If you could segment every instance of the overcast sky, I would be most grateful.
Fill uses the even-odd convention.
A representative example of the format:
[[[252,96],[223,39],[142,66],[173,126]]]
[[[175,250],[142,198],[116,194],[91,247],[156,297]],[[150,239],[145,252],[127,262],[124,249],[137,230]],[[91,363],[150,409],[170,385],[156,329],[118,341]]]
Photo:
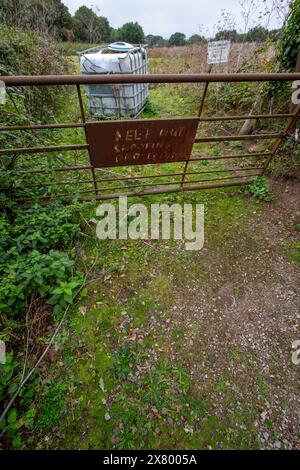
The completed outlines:
[[[235,24],[237,30],[243,32],[245,28],[243,18],[241,12],[240,0],[129,0],[63,0],[72,14],[82,5],[99,9],[99,15],[107,17],[111,25],[116,28],[129,21],[136,21],[140,23],[144,30],[145,34],[157,34],[167,38],[174,32],[178,31],[184,33],[188,36],[200,32],[206,36],[213,35],[216,31],[216,26],[224,9],[230,13]],[[258,9],[255,11],[252,10],[251,15],[250,27],[258,23]],[[279,26],[278,20],[275,13],[270,20],[269,28],[275,28]],[[251,0],[242,0],[248,5],[254,2]],[[253,0],[259,2],[263,4],[263,0]]]

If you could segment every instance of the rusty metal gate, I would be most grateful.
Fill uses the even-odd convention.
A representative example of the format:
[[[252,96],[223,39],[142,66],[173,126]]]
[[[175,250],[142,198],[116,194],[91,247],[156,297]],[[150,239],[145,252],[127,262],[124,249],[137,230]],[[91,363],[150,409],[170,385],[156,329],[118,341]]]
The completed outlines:
[[[30,190],[39,188],[42,199],[49,200],[60,197],[67,200],[75,195],[82,200],[105,199],[115,198],[121,195],[133,196],[214,188],[247,184],[258,176],[263,174],[281,146],[288,137],[295,125],[299,115],[300,105],[290,106],[290,113],[274,114],[202,116],[209,83],[244,82],[292,81],[300,79],[300,73],[269,74],[246,73],[242,74],[146,75],[132,75],[8,76],[0,77],[7,87],[56,86],[69,85],[75,87],[80,111],[81,122],[17,125],[0,127],[0,133],[10,133],[16,131],[29,133],[45,129],[53,131],[57,130],[80,129],[86,142],[70,142],[58,145],[44,145],[36,147],[8,147],[0,149],[1,165],[9,164],[10,159],[14,159],[14,171],[20,178],[21,184],[16,192],[18,199],[25,202],[30,200]],[[202,83],[204,86],[197,116],[166,119],[99,120],[91,122],[86,119],[85,107],[80,85],[96,83],[114,84],[133,83]],[[247,119],[271,120],[285,119],[285,125],[281,131],[243,135],[238,134],[220,135],[203,135],[200,130],[203,123],[221,123],[227,121],[242,121]],[[200,156],[193,155],[194,144],[242,142],[261,142],[266,140],[270,143],[269,148],[257,151],[245,150],[241,152],[202,155],[200,147]],[[206,167],[207,163],[218,163],[217,167]],[[228,161],[232,163],[229,167],[225,165]],[[40,181],[36,180],[37,174],[41,177]],[[36,178],[31,181],[32,174]]]

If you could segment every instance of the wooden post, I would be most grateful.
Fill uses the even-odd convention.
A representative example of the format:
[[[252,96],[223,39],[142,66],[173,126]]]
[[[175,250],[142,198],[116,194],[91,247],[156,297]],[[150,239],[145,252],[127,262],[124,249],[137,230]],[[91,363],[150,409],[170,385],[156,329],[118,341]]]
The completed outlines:
[[[84,124],[84,128],[85,136],[87,144],[89,144],[86,126],[86,120],[85,115],[82,98],[81,92],[79,83],[76,86],[79,103],[80,107],[82,122]],[[91,168],[94,185],[96,197],[98,194],[98,188],[96,180],[95,171],[93,165],[92,165],[90,148],[88,148],[89,157]]]
[[[201,101],[198,114],[199,119],[201,117],[204,104],[204,103],[206,96],[209,84],[209,82],[206,82],[205,85]],[[209,73],[210,74],[212,70],[213,64],[210,64],[207,73]]]

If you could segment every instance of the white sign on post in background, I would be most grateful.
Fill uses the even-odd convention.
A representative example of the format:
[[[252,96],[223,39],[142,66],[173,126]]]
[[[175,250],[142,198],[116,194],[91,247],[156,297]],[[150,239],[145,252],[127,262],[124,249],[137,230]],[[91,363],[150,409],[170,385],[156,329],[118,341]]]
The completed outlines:
[[[208,43],[208,50],[207,63],[210,64],[217,64],[229,62],[228,61],[230,49],[230,41],[213,41]]]

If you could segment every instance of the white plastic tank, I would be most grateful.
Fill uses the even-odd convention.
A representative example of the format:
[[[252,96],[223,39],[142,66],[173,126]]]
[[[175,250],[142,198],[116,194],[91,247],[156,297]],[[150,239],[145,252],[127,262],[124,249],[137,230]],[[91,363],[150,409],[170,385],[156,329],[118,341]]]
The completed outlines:
[[[144,74],[148,74],[147,63],[147,52],[144,45],[135,46],[125,42],[115,42],[106,47],[89,49],[80,53],[80,73],[85,74]],[[134,84],[94,84],[86,86],[89,108],[92,114],[103,116],[129,116],[133,117],[140,113],[144,107],[148,96],[148,84],[132,83]]]

